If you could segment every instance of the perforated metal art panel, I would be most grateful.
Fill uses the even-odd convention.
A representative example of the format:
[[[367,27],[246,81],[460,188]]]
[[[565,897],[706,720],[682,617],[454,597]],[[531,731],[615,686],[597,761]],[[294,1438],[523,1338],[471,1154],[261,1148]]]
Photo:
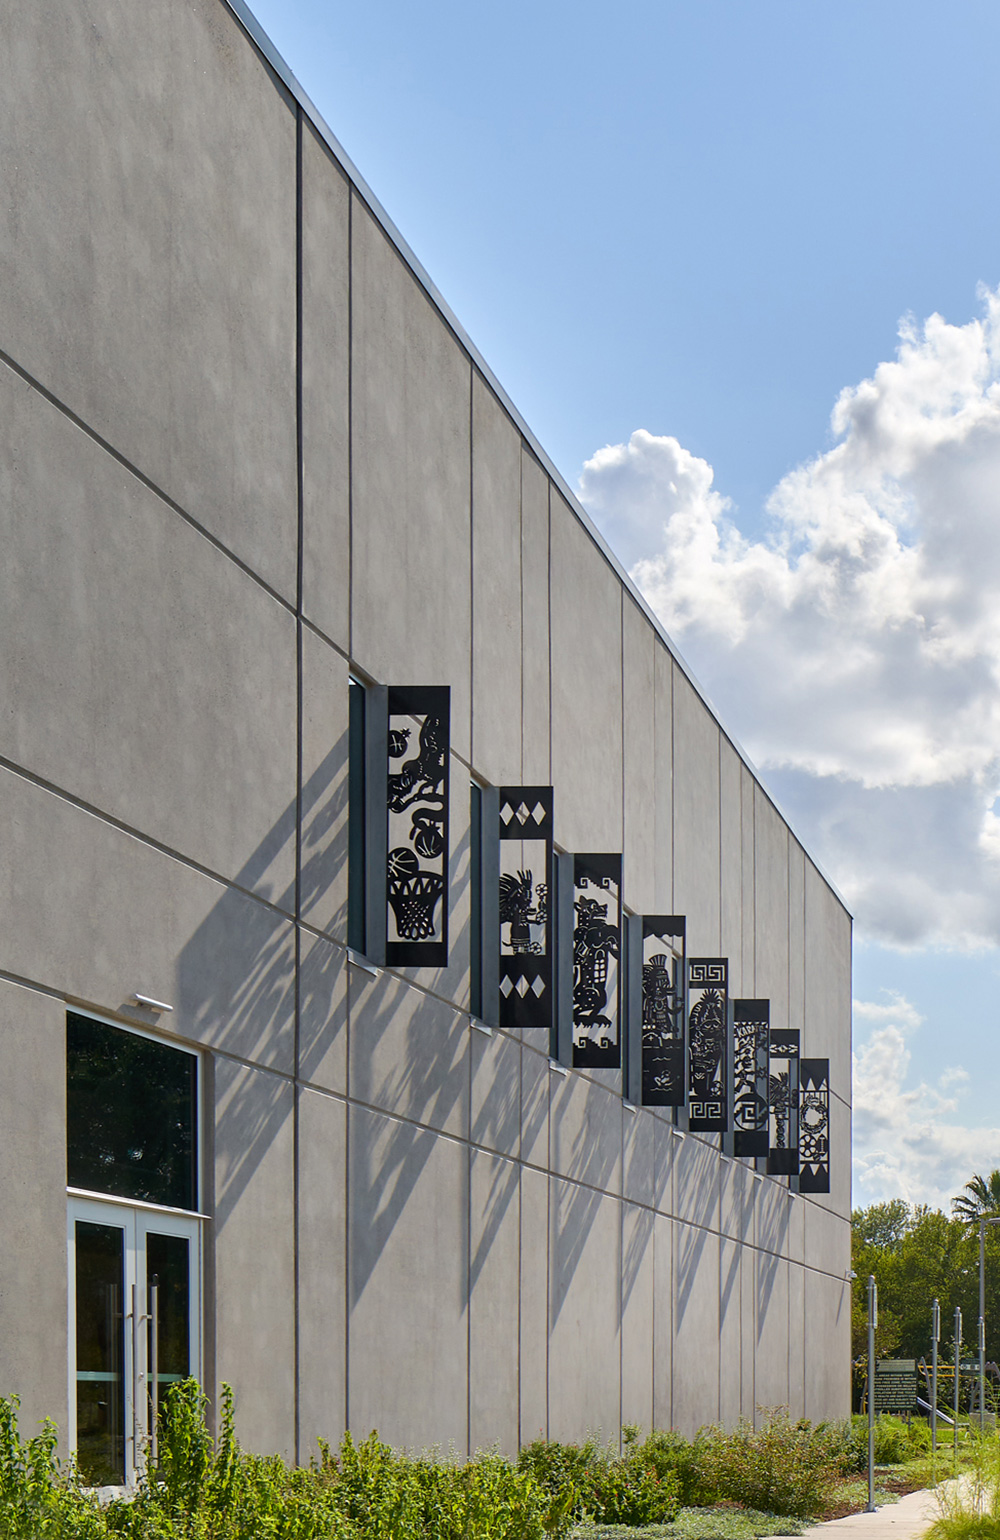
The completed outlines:
[[[552,1027],[553,1012],[553,944],[552,907],[553,793],[551,787],[507,787],[499,789],[499,903],[500,961],[499,965],[500,1025],[510,1027]]]
[[[685,1102],[685,1027],[684,994],[686,922],[684,916],[642,916],[641,1091],[643,1105],[681,1107]]]
[[[390,687],[388,694],[387,855],[387,925],[386,960],[389,966],[445,966],[448,958],[448,856],[450,687]]]
[[[799,1192],[830,1193],[830,1109],[829,1058],[802,1058],[800,1064],[799,1137]]]
[[[688,1035],[689,1081],[688,1126],[693,1131],[722,1133],[728,1130],[727,1078],[728,1072],[728,958],[695,958],[688,961]]]
[[[772,1030],[770,1034],[769,1097],[769,1135],[768,1174],[794,1176],[799,1172],[798,1130],[799,1072],[800,1033],[796,1030]]]
[[[621,1012],[621,884],[622,858],[620,854],[576,854],[574,862],[573,1013],[573,1066],[580,1067],[621,1068],[620,1028]]]
[[[735,999],[733,1011],[733,1118],[734,1138],[733,1153],[739,1157],[766,1157],[769,1149],[768,1117],[769,1113],[768,1086],[770,1001],[765,999]]]

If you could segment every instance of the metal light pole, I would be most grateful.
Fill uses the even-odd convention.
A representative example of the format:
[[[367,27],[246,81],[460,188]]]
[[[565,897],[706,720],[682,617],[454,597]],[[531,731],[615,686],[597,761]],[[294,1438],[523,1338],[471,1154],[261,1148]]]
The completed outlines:
[[[938,1346],[940,1338],[940,1311],[939,1300],[935,1298],[932,1305],[932,1366],[931,1389],[931,1431],[932,1453],[932,1480],[935,1480],[934,1465],[936,1457],[937,1422],[938,1370]]]
[[[962,1332],[962,1313],[960,1307],[956,1306],[954,1318],[954,1366],[955,1372],[954,1395],[954,1408],[953,1455],[954,1469],[957,1474],[958,1436],[960,1366],[960,1359]]]
[[[1000,1215],[992,1217],[980,1216],[979,1225],[979,1306],[978,1339],[979,1360],[978,1365],[980,1429],[985,1431],[985,1247],[985,1230],[987,1226],[1000,1223]]]
[[[875,1513],[874,1492],[874,1391],[875,1369],[875,1331],[877,1324],[877,1285],[874,1275],[870,1275],[868,1282],[868,1471],[868,1503],[866,1511]]]

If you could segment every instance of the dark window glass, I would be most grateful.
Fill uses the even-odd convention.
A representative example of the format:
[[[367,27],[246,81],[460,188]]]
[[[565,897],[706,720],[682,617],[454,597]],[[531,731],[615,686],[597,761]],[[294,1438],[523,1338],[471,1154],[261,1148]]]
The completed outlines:
[[[348,946],[361,953],[365,953],[366,941],[365,911],[366,907],[366,841],[365,837],[366,815],[365,788],[365,692],[363,686],[351,680],[349,695],[348,917]]]
[[[196,1171],[196,1057],[190,1053],[70,1012],[67,1017],[67,1095],[68,1185],[77,1188],[192,1210],[197,1208]]]
[[[470,1011],[474,1016],[482,1017],[482,823],[482,790],[476,783],[471,782],[470,849],[471,912],[470,925]]]
[[[124,1330],[123,1298],[124,1288],[124,1232],[120,1227],[78,1221],[75,1228],[76,1250],[76,1387],[77,1459],[85,1483],[100,1486],[123,1484],[125,1471]]]
[[[151,1410],[158,1409],[169,1386],[189,1376],[190,1368],[190,1332],[189,1241],[184,1237],[149,1232],[146,1241],[146,1263],[149,1298],[147,1303],[149,1383]],[[156,1365],[156,1383],[152,1379],[154,1361]],[[156,1329],[155,1353],[153,1338],[154,1322]]]

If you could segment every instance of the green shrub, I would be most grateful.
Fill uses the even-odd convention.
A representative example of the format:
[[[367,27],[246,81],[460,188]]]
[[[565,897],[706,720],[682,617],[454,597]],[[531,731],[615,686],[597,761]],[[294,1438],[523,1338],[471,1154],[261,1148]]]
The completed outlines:
[[[705,1494],[703,1482],[698,1466],[695,1446],[680,1433],[654,1430],[641,1447],[640,1453],[644,1463],[653,1469],[662,1478],[672,1475],[677,1482],[679,1503],[687,1507],[703,1506],[710,1500]]]
[[[626,1450],[622,1457],[601,1448],[592,1438],[579,1445],[539,1440],[521,1449],[518,1463],[577,1519],[586,1517],[598,1522],[639,1526],[671,1521],[679,1507],[679,1482],[673,1469],[659,1467],[654,1457],[646,1457],[650,1441],[638,1445],[638,1430],[626,1429]]]
[[[695,1442],[695,1457],[705,1496],[714,1501],[727,1500],[770,1513],[800,1517],[814,1516],[825,1506],[833,1479],[838,1473],[837,1463],[831,1456],[827,1441],[806,1423],[792,1423],[784,1412],[772,1413],[764,1427],[756,1429],[747,1421],[728,1432],[719,1426],[702,1429]]]

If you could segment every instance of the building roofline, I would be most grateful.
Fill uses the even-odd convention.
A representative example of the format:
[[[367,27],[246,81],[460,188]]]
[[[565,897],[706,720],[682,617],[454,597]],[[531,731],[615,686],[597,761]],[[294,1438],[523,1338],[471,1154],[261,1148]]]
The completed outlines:
[[[223,0],[262,56],[298,104],[384,232],[517,427],[525,441],[635,603],[643,613],[705,705],[709,708],[718,726],[821,877],[850,916],[851,911],[839,889],[800,838],[745,749],[724,725],[711,699],[663,625],[491,369],[418,258],[412,250],[244,0]]]

